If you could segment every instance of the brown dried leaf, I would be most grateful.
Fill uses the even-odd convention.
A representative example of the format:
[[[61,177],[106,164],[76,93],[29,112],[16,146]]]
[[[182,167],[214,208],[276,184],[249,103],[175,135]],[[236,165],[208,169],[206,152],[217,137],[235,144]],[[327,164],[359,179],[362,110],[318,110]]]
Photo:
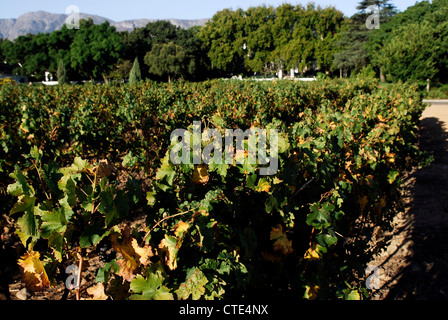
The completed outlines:
[[[270,239],[275,241],[273,245],[274,251],[278,252],[284,255],[292,254],[293,250],[292,245],[292,241],[288,240],[287,236],[283,231],[282,225],[278,225],[278,227],[273,227],[270,234]]]
[[[97,169],[97,176],[101,178],[103,177],[107,177],[111,175],[114,169],[114,167],[108,163],[108,160],[100,160]]]
[[[117,232],[110,235],[110,239],[113,247],[122,258],[117,260],[117,264],[119,265],[120,269],[118,275],[123,277],[126,281],[132,281],[135,277],[137,272],[140,265],[146,265],[150,264],[150,259],[153,255],[151,247],[147,245],[140,247],[137,242],[137,240],[131,237],[129,228],[125,228],[121,233],[121,242],[118,238]]]
[[[87,289],[87,293],[92,296],[91,300],[107,300],[108,298],[108,297],[105,293],[105,289],[103,284],[104,283],[100,282],[95,285],[92,286]]]
[[[201,164],[203,165],[199,165],[195,166],[193,174],[192,181],[195,184],[206,184],[209,180],[209,175],[207,169],[207,165]]]
[[[38,291],[42,291],[46,288],[50,286],[50,282],[40,259],[40,253],[32,251],[25,254],[18,262],[19,266],[23,269],[23,281],[27,289],[34,292]]]

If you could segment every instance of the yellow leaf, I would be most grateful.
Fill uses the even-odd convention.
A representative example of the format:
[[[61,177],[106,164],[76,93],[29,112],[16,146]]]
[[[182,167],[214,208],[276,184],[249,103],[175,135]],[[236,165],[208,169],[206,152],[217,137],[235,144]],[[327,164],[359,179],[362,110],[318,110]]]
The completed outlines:
[[[386,122],[387,121],[382,115],[378,115],[378,117],[377,117],[380,122]]]
[[[19,266],[23,269],[23,281],[27,289],[34,292],[37,291],[42,291],[50,285],[50,282],[40,259],[40,253],[32,251],[25,254],[18,262]]]
[[[277,228],[273,227],[270,233],[270,240],[275,240],[274,244],[273,245],[274,251],[275,251],[284,255],[292,254],[293,250],[292,245],[292,241],[287,239],[287,235],[283,232],[283,228],[279,224]]]
[[[320,246],[317,244],[315,244],[307,250],[304,256],[304,259],[307,260],[311,261],[318,260],[320,259],[319,250]]]
[[[165,257],[166,263],[170,270],[173,270],[177,268],[177,256],[179,249],[177,246],[177,239],[173,237],[169,236],[165,234],[165,238],[160,242],[159,247],[159,248],[164,250],[168,252],[167,257]]]
[[[314,300],[317,298],[320,287],[316,285],[310,285],[312,286],[306,285],[305,287],[306,289],[304,297],[309,300]]]
[[[178,237],[182,236],[190,227],[190,224],[188,222],[180,221],[179,222],[179,223],[175,225],[174,230],[175,235]]]
[[[395,163],[395,153],[388,153],[386,154],[387,160],[390,163]]]
[[[263,178],[259,180],[258,184],[255,189],[258,192],[264,192],[268,193],[270,191],[270,187],[271,187],[268,181],[264,178]]]
[[[100,282],[95,285],[92,286],[87,289],[87,293],[92,296],[91,300],[107,300],[108,298],[108,297],[105,293],[105,289],[103,284],[104,283]]]
[[[274,177],[273,182],[275,184],[279,184],[283,182],[283,181],[276,177]]]
[[[206,184],[209,180],[209,175],[207,169],[207,165],[201,164],[203,165],[199,165],[195,166],[193,173],[192,182],[196,184]]]

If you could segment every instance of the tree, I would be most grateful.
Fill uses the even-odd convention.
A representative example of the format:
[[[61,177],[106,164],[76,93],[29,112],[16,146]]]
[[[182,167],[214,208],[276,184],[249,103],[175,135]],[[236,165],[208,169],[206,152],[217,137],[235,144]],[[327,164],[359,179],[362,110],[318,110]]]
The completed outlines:
[[[382,50],[377,53],[376,59],[384,69],[385,76],[388,81],[417,81],[424,84],[428,78],[433,78],[437,72],[436,63],[438,47],[429,44],[437,43],[436,39],[435,30],[428,24],[424,22],[406,25],[395,31],[393,36],[382,46]]]
[[[4,41],[3,38],[0,38],[0,63],[3,63],[4,59],[5,61],[5,56],[3,50],[3,45]]]
[[[180,76],[184,73],[186,68],[185,64],[186,60],[186,55],[184,50],[181,46],[177,45],[172,42],[165,44],[158,44],[154,45],[151,51],[147,53],[144,59],[145,64],[149,67],[149,72],[155,75],[168,77],[168,82],[170,82],[172,77]]]
[[[58,84],[61,85],[68,82],[67,80],[66,69],[63,61],[62,58],[59,62],[57,72]]]
[[[141,80],[142,79],[141,74],[139,62],[137,57],[136,57],[132,68],[130,72],[129,79],[129,83],[134,83]]]
[[[110,73],[107,78],[119,80],[129,79],[129,76],[133,66],[133,63],[129,60],[125,60],[121,59],[114,65],[114,68]]]
[[[245,14],[241,8],[236,11],[225,9],[215,14],[206,24],[199,33],[200,38],[206,46],[210,60],[212,64],[212,68],[220,71],[224,74],[238,74],[244,72],[244,46],[245,42],[244,35],[244,26],[242,22]]]
[[[350,18],[350,22],[346,31],[342,34],[341,39],[337,45],[339,49],[334,58],[334,63],[336,67],[341,69],[350,70],[356,73],[360,71],[363,67],[368,65],[370,61],[368,49],[367,47],[370,35],[373,33],[373,30],[369,30],[366,25],[367,18],[373,13],[367,11],[368,7],[372,5],[379,7],[380,21],[380,26],[389,21],[396,13],[395,7],[389,3],[391,0],[362,0],[359,4],[357,8],[359,11]]]
[[[121,56],[123,49],[122,39],[119,33],[117,33],[115,27],[111,27],[107,21],[99,25],[94,25],[90,17],[88,21],[81,20],[80,24],[80,28],[77,32],[70,48],[70,60],[72,68],[79,72],[80,76],[99,78],[106,75],[113,69],[114,65]]]

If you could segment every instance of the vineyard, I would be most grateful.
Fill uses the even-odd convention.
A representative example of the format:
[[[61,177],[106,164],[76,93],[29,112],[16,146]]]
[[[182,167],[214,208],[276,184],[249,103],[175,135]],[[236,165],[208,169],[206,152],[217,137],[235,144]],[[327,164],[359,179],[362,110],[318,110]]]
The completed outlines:
[[[128,84],[57,86],[53,87],[4,85],[0,87],[1,154],[0,167],[2,238],[13,242],[24,285],[31,292],[46,292],[49,288],[67,283],[69,266],[82,270],[68,289],[68,299],[92,299],[137,300],[264,298],[297,297],[307,299],[369,299],[365,270],[369,261],[387,240],[386,233],[394,216],[400,209],[401,176],[410,168],[425,164],[426,157],[416,146],[417,123],[424,109],[418,90],[410,85],[397,85],[383,90],[375,80],[353,80],[324,80],[308,83],[285,81],[264,82],[216,80],[198,83],[181,81],[165,84],[150,81]],[[234,164],[174,164],[170,156],[170,135],[176,129],[192,130],[193,121],[200,121],[203,129],[273,129],[278,131],[278,170],[274,175],[260,176],[261,163],[249,163],[247,152],[236,154]],[[93,265],[94,281],[82,284],[83,271]]]

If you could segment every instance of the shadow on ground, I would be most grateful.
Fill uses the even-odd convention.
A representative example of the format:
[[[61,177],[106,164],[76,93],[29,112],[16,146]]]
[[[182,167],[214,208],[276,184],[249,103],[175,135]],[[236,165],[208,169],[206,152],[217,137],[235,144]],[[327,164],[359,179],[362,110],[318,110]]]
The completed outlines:
[[[409,243],[408,252],[404,260],[396,262],[401,264],[401,269],[397,266],[398,273],[388,283],[393,283],[384,299],[412,299],[421,300],[448,299],[448,134],[443,122],[433,116],[422,120],[419,126],[420,135],[419,140],[420,148],[433,155],[434,160],[430,166],[415,171],[407,178],[413,182],[407,184],[406,191],[410,197],[407,203],[406,220],[398,232],[406,230],[403,243]]]

